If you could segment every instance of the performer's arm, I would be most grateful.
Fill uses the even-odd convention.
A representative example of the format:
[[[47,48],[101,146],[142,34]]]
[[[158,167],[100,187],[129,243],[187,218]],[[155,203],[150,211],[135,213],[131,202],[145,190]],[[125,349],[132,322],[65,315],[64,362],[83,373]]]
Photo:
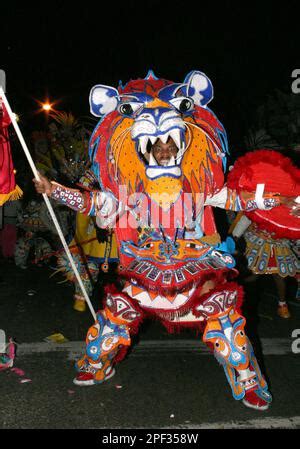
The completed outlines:
[[[51,182],[44,176],[40,175],[40,180],[33,179],[35,186],[37,192],[42,194],[45,193],[51,198],[68,207],[78,212],[86,215],[95,216],[99,219],[100,224],[104,223],[104,227],[108,227],[110,223],[110,219],[113,214],[115,218],[115,213],[118,208],[116,199],[108,193],[99,191],[86,191],[82,192],[78,189],[74,189],[64,186],[53,181]]]
[[[227,210],[240,211],[242,210],[247,211],[251,211],[256,209],[269,210],[281,204],[288,204],[291,200],[291,199],[278,195],[280,194],[264,193],[264,194],[257,189],[256,193],[252,193],[244,191],[239,194],[235,190],[227,188],[225,185],[218,193],[212,196],[208,197],[205,202],[205,205],[210,205],[215,207],[219,207]]]
[[[243,210],[241,199],[237,193],[233,190],[229,190],[225,185],[217,194],[207,197],[204,206],[208,205],[210,206],[217,207],[228,210],[238,211]]]

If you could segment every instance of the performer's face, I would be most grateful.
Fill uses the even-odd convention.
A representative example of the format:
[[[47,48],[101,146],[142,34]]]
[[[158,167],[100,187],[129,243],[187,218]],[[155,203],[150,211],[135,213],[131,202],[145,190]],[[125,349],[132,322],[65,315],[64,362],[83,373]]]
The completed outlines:
[[[159,165],[163,166],[167,166],[169,163],[172,157],[172,155],[175,159],[178,151],[178,149],[176,145],[171,137],[170,136],[168,140],[165,144],[159,139],[156,141],[152,147],[152,153],[158,164]],[[175,165],[175,162],[171,165]]]

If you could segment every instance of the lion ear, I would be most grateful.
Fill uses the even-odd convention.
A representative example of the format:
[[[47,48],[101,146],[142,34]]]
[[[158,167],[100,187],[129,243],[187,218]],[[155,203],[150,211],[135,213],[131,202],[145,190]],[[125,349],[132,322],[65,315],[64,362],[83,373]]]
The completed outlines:
[[[90,105],[90,110],[92,114],[98,117],[101,117],[113,111],[117,108],[119,95],[118,90],[114,88],[109,86],[101,85],[95,85],[91,90],[89,99]]]
[[[185,86],[185,94],[193,99],[196,105],[204,107],[213,99],[214,94],[212,82],[210,80],[205,74],[199,71],[191,71],[186,77],[184,81]]]

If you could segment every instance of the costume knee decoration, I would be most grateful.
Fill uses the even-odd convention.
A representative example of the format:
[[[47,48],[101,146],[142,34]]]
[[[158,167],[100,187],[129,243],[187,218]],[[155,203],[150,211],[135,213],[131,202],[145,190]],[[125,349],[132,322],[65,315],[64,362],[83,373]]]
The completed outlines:
[[[251,388],[255,388],[260,396],[268,402],[271,402],[271,396],[268,390],[267,384],[260,370],[251,344],[245,332],[246,319],[238,312],[240,302],[241,288],[236,284],[232,283],[224,286],[222,290],[218,289],[209,293],[207,298],[200,304],[195,306],[194,311],[195,315],[205,317],[207,321],[203,336],[203,341],[213,348],[215,357],[223,367],[228,381],[232,390],[233,397],[237,400],[244,398],[246,390]]]

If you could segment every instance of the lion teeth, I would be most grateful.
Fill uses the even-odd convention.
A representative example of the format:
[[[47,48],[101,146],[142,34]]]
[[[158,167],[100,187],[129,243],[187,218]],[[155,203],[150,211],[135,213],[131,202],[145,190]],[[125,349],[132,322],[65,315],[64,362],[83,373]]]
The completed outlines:
[[[178,149],[180,149],[182,144],[181,141],[180,131],[178,129],[174,129],[170,131],[170,135],[173,140],[175,143]]]
[[[176,159],[171,163],[174,165],[179,165],[185,150],[185,142],[181,140],[181,133],[180,129],[173,129],[165,133],[158,136],[151,135],[147,135],[139,137],[139,149],[143,155],[147,154],[147,149],[150,142],[152,147],[159,138],[162,143],[166,144],[170,136],[174,142],[178,149],[178,153]]]
[[[140,145],[140,149],[143,155],[144,154],[145,154],[147,150],[148,136],[144,136],[140,137],[139,141]]]
[[[165,133],[167,134],[161,135],[159,137],[160,139],[165,145],[169,137],[169,133]]]
[[[158,165],[157,162],[154,157],[152,153],[153,152],[150,152],[149,165],[150,166],[156,166]]]
[[[185,143],[186,142],[182,141],[181,146],[180,145],[179,150],[177,154],[176,160],[176,164],[179,165],[180,165],[181,161],[186,149],[185,147]]]
[[[175,159],[173,155],[170,159],[169,164],[168,162],[168,166],[174,166],[175,164]]]
[[[157,138],[156,136],[149,136],[150,142],[151,140],[152,145],[156,142]]]

